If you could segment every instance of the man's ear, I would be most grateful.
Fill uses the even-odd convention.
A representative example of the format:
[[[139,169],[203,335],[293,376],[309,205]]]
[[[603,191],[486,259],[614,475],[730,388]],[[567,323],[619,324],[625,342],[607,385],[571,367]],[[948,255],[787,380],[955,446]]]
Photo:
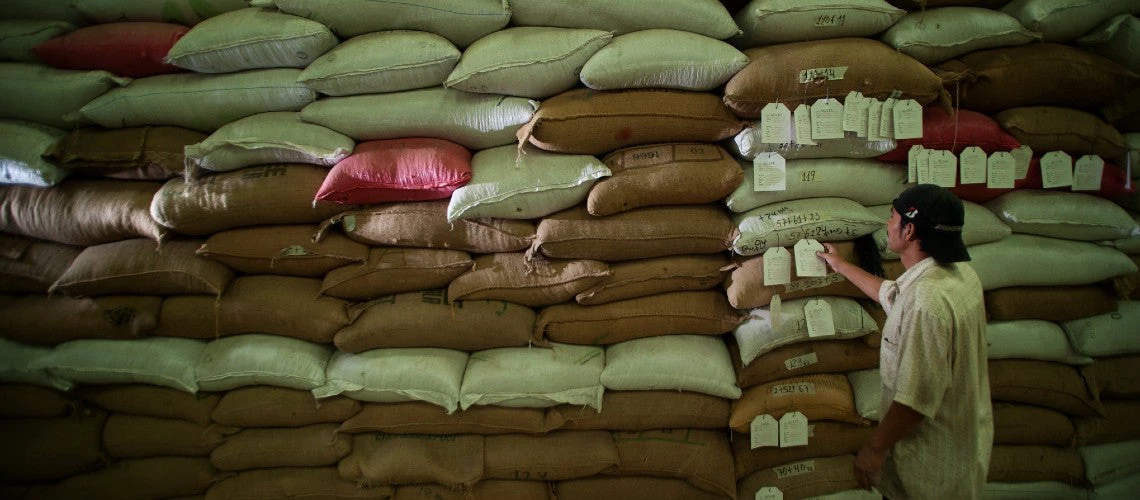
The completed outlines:
[[[906,224],[903,229],[903,236],[906,241],[913,241],[917,239],[915,224]]]

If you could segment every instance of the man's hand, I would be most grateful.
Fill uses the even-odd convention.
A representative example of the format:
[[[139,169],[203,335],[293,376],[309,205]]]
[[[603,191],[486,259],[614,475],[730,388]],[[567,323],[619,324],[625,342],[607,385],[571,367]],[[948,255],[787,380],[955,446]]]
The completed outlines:
[[[854,469],[855,477],[860,487],[869,491],[878,484],[880,475],[888,453],[886,450],[879,450],[868,445],[862,446],[857,455],[854,464]]]
[[[816,251],[817,256],[824,260],[834,272],[840,272],[839,266],[847,261],[841,256],[831,243],[822,243],[825,250],[822,252]]]

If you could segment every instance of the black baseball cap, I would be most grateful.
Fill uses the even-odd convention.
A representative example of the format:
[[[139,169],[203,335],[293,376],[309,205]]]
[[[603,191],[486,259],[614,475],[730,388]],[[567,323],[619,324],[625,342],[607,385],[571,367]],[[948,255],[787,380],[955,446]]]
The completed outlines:
[[[933,184],[919,184],[904,191],[891,204],[903,220],[914,224],[922,249],[941,264],[971,260],[962,238],[962,233],[964,222],[964,206],[960,199],[947,189]]]

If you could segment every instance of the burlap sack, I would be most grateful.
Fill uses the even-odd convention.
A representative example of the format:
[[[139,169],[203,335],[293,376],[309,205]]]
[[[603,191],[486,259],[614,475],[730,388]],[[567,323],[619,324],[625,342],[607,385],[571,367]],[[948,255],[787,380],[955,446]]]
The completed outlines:
[[[598,155],[629,146],[675,142],[689,142],[712,143],[731,137],[745,127],[715,94],[658,89],[644,89],[601,91],[578,88],[547,98],[526,126],[517,132],[520,144],[528,141],[539,148],[553,152]]]
[[[0,338],[0,382],[11,384],[27,384],[55,389],[61,391],[68,391],[74,388],[74,383],[48,373],[46,369],[38,366],[43,359],[51,357],[54,353],[54,348],[43,346],[35,346]]]
[[[313,199],[328,171],[325,167],[302,164],[277,164],[249,168],[203,177],[188,181],[182,178],[171,179],[154,195],[149,214],[160,224],[182,234],[195,235],[207,235],[238,227],[256,225],[316,223],[344,210],[344,206],[332,203],[314,203]]]
[[[703,490],[681,479],[639,476],[624,477],[597,476],[586,478],[551,483],[554,497],[560,500],[593,500],[605,498],[635,499],[640,498],[679,500],[724,500],[724,496]]]
[[[5,235],[0,241],[0,293],[46,293],[51,285],[65,272],[82,250],[78,247],[11,235]]]
[[[952,8],[927,11],[923,9],[908,15],[894,24],[882,34],[883,41],[924,64],[932,65],[963,54],[989,48],[1021,45],[1041,40],[1040,34],[1025,27],[1014,17],[1002,12],[979,8]],[[928,29],[932,25],[938,29]]]
[[[572,300],[576,295],[594,286],[609,274],[609,266],[604,262],[588,260],[561,261],[540,259],[528,262],[523,253],[500,253],[476,257],[471,269],[453,280],[448,287],[448,298],[449,302],[472,300],[495,300],[509,302],[531,307],[542,307]]]
[[[322,284],[321,294],[352,301],[366,301],[390,295],[419,290],[428,290],[444,288],[454,279],[469,269],[473,264],[471,256],[465,252],[454,250],[380,247],[370,248],[366,262],[359,265],[348,265],[329,271]]]
[[[77,114],[85,104],[112,90],[130,84],[132,79],[117,76],[108,71],[60,69],[44,64],[3,62],[0,66],[0,118],[33,122],[61,129],[71,129],[77,125]],[[20,19],[10,17],[4,16],[5,19]]]
[[[556,431],[540,435],[511,434],[488,436],[484,439],[484,478],[524,480],[565,480],[591,476],[614,468],[620,461],[614,437],[608,431]]]
[[[793,264],[791,280],[788,284],[764,286],[764,259],[762,254],[748,258],[741,258],[732,264],[733,268],[723,284],[730,304],[737,309],[751,309],[769,305],[774,295],[778,295],[784,300],[825,295],[858,298],[866,297],[860,289],[840,274],[832,272],[823,277],[800,277],[796,272]],[[833,243],[838,253],[848,261],[859,265],[854,243],[848,241]]]
[[[330,358],[333,350],[330,346],[278,335],[256,334],[243,334],[218,339],[205,344],[194,370],[199,390],[216,392],[232,390],[243,386],[267,385],[306,390],[311,390],[326,384],[326,368],[331,364]]]
[[[425,401],[442,407],[451,413],[457,409],[462,380],[469,354],[461,351],[437,348],[404,348],[400,349],[375,349],[354,354],[338,351],[334,352],[324,373],[325,383],[312,391],[315,397],[322,398],[334,395],[343,395],[361,401],[388,403],[415,401]]]
[[[26,186],[0,186],[0,231],[78,246],[88,246],[139,237],[159,240],[164,231],[149,214],[149,207],[152,199],[161,186],[157,183],[104,180],[83,180],[73,179],[49,189]]]
[[[688,429],[672,430],[654,430],[638,432],[613,432],[613,438],[620,459],[615,470],[604,473],[625,476],[642,476],[671,477],[685,480],[697,488],[731,498],[735,492],[735,479],[732,474],[733,457],[727,434],[723,431]]]
[[[744,388],[795,376],[829,373],[843,373],[879,367],[879,348],[869,347],[861,338],[848,340],[822,340],[797,343],[777,348],[759,356],[747,365],[743,365],[740,359],[739,347],[734,344],[730,347],[739,387]]]
[[[810,498],[859,488],[854,473],[855,455],[845,454],[826,458],[816,458],[788,463],[757,471],[738,481],[737,498],[754,498],[759,489],[765,487],[777,487],[787,498]]]
[[[120,294],[165,295],[199,294],[220,295],[233,277],[233,272],[225,266],[194,254],[202,241],[190,240],[167,241],[159,245],[149,239],[132,239],[88,247],[83,250],[66,272],[52,286],[49,292],[75,296],[98,296]]]
[[[529,308],[504,301],[472,300],[460,301],[449,304],[446,290],[429,290],[391,295],[353,306],[350,311],[352,323],[340,329],[333,339],[339,350],[354,353],[380,348],[415,347],[434,347],[470,351],[476,351],[500,347],[514,347],[527,345],[535,323],[535,313]]]
[[[367,433],[352,436],[352,452],[337,465],[341,478],[369,485],[402,485],[426,483],[436,483],[456,489],[469,488],[483,477],[484,437],[477,435],[420,435]]]
[[[550,425],[569,430],[594,430],[643,431],[657,429],[723,429],[728,420],[730,412],[730,402],[726,399],[696,392],[672,391],[606,391],[603,397],[602,411],[575,405],[562,405],[550,408],[547,415]]]
[[[605,363],[605,350],[599,347],[551,343],[550,348],[522,347],[489,349],[471,355],[463,377],[460,400],[461,408],[466,409],[476,405],[494,405],[529,408],[543,408],[565,404],[570,404],[601,409],[604,388],[599,379]]]
[[[645,206],[698,204],[713,203],[723,199],[742,182],[744,174],[738,162],[721,147],[712,144],[690,143],[678,143],[625,148],[607,155],[603,160],[612,173],[611,177],[599,180],[590,191],[587,201],[587,210],[591,215],[605,216]]]
[[[325,228],[338,222],[350,239],[369,245],[427,248],[443,248],[476,253],[516,252],[528,248],[535,237],[535,225],[529,221],[505,219],[483,219],[447,221],[447,200],[390,204],[367,210],[345,212],[324,223]]]
[[[296,427],[324,423],[341,423],[361,411],[361,403],[347,398],[333,397],[316,400],[310,391],[266,386],[252,386],[226,391],[210,415],[211,419],[218,424],[245,428],[266,427]]]
[[[724,254],[708,254],[706,255],[684,255],[635,260],[627,262],[615,263],[609,266],[610,273],[592,287],[578,294],[575,298],[578,303],[584,305],[598,305],[611,302],[677,291],[696,291],[714,288],[721,284],[726,274],[725,267],[729,262]]]
[[[337,424],[327,423],[295,428],[246,429],[229,437],[210,454],[210,462],[220,470],[241,470],[276,467],[298,467],[331,466],[349,454],[352,446],[351,437],[337,433]]]
[[[94,339],[73,340],[56,346],[49,355],[31,362],[29,368],[46,370],[50,375],[80,384],[147,384],[173,388],[192,394],[199,390],[195,378],[195,366],[206,344],[198,340],[163,338],[142,338],[129,341]]]
[[[121,414],[112,414],[107,420],[102,433],[102,446],[109,456],[117,459],[168,456],[208,457],[213,449],[222,444],[228,434],[236,433],[238,429],[196,424],[185,420],[167,419]]]
[[[188,129],[164,126],[146,126],[117,129],[83,128],[72,131],[46,153],[45,158],[76,173],[128,179],[140,179],[165,180],[182,173],[184,169],[184,147],[206,139],[206,134]]]
[[[1089,417],[1102,415],[1104,410],[1102,404],[1093,397],[1085,380],[1076,368],[1058,363],[1030,360],[1007,359],[990,361],[988,370],[991,390],[991,398],[995,401],[1014,402],[1034,405],[1056,410],[1071,416]]]
[[[1127,145],[1119,132],[1100,118],[1088,112],[1063,107],[1041,106],[1031,106],[1009,109],[993,116],[1002,128],[1024,145],[1030,146],[1036,152],[1064,151],[1076,159],[1083,155],[1098,155],[1107,160],[1115,160],[1121,158],[1128,150]]]
[[[326,26],[316,21],[268,9],[240,9],[204,21],[199,29],[182,37],[172,46],[164,59],[167,63],[201,73],[229,73],[258,68],[304,68],[313,60],[334,47],[339,41]]]
[[[187,164],[215,172],[230,171],[252,166],[281,163],[302,163],[332,167],[353,153],[355,144],[351,138],[316,124],[303,122],[296,112],[282,111],[255,114],[224,125],[204,140],[185,148]]]
[[[874,232],[885,226],[885,220],[858,203],[847,198],[826,197],[783,201],[763,206],[741,213],[733,215],[732,220],[739,230],[732,244],[733,251],[739,255],[748,256],[762,254],[770,248],[778,246],[791,247],[801,240],[810,238],[823,242],[849,241]]]
[[[42,20],[28,19],[18,20],[10,18],[0,27],[0,36],[6,41],[0,49],[0,58],[6,61],[27,62],[31,63],[39,62],[39,57],[34,53],[34,48],[47,40],[65,35],[75,30],[76,26],[64,20]],[[58,7],[71,11],[71,6],[62,5]],[[78,18],[82,17],[79,12],[75,12],[73,17]],[[26,8],[35,9],[37,5],[29,4]],[[41,10],[36,14],[45,14]]]
[[[70,477],[58,483],[35,490],[29,495],[28,499],[73,498],[86,498],[103,500],[186,497],[205,494],[210,486],[221,477],[205,458],[174,457],[157,457],[155,458],[121,460],[100,471]]]
[[[994,402],[993,407],[994,437],[993,442],[1000,445],[1047,445],[1065,447],[1074,445],[1075,432],[1073,422],[1065,414],[1052,410],[1035,406]]]
[[[786,412],[797,411],[803,414],[810,422],[821,420],[830,420],[866,426],[868,422],[857,413],[852,390],[846,376],[842,374],[820,374],[790,378],[745,389],[741,398],[733,403],[729,425],[735,431],[744,434],[749,433],[752,420],[757,416],[768,414],[778,421]]]
[[[662,88],[703,92],[716,90],[747,64],[747,57],[730,44],[691,32],[666,29],[655,28],[617,36],[606,46],[599,50],[582,66],[579,77],[582,83],[594,90],[614,90],[634,88]]]
[[[367,246],[353,241],[340,234],[329,234],[318,243],[311,240],[317,228],[305,225],[253,227],[223,231],[210,236],[197,250],[197,255],[221,263],[237,272],[249,274],[275,274],[319,278],[340,267],[362,263],[367,260],[369,250]]]
[[[1112,281],[1113,285],[1118,297],[1136,300],[1140,299],[1140,272],[1136,272],[1114,277]],[[1130,258],[1137,267],[1140,268],[1140,255],[1131,255]]]
[[[331,2],[306,0],[275,0],[276,6],[286,13],[307,16],[331,28],[343,39],[371,32],[395,30],[410,30],[437,33],[460,47],[465,47],[487,34],[503,28],[511,18],[511,10],[497,0],[449,0],[429,2],[411,2],[395,4],[380,4],[359,0],[339,0]]]
[[[992,243],[976,245],[969,248],[971,259],[970,266],[978,273],[984,291],[1013,286],[1068,285],[1085,285],[1111,278],[1135,273],[1137,265],[1126,255],[1115,249],[1085,242],[1023,234],[1013,234],[1003,239]],[[1074,266],[1073,262],[1081,262],[1080,266]]]
[[[557,213],[543,219],[538,226],[537,235],[531,250],[532,255],[540,253],[550,258],[587,259],[610,261],[632,260],[674,255],[719,253],[727,249],[735,233],[732,223],[721,209],[711,205],[649,207],[600,218],[589,215],[586,208],[581,206]]]
[[[1140,352],[1140,338],[1136,334],[1136,326],[1140,321],[1140,301],[1129,300],[1120,302],[1117,310],[1104,314],[1087,318],[1065,322],[1062,326],[1074,350],[1086,356],[1101,357],[1136,354]]]
[[[914,99],[924,106],[942,95],[941,80],[924,65],[877,40],[862,38],[841,38],[792,43],[750,49],[745,52],[751,62],[726,84],[724,101],[740,118],[759,119],[764,106],[773,102],[813,104],[819,99],[830,97],[840,98],[852,91],[860,91],[864,96],[885,100],[898,90],[900,99]]]
[[[617,3],[604,0],[587,0],[575,5],[552,3],[541,0],[516,0],[511,6],[513,24],[529,26],[586,27],[614,32],[620,34],[658,28],[691,32],[717,39],[731,38],[740,31],[733,21],[728,11],[719,2],[702,0],[698,1],[678,0],[636,0]]]
[[[785,164],[785,189],[774,191],[760,191],[756,189],[754,164],[750,161],[743,166],[744,179],[725,200],[725,204],[732,212],[740,213],[765,205],[797,199],[832,197],[845,198],[868,207],[888,204],[907,187],[907,169],[904,161],[895,163],[872,158],[828,158],[820,158],[788,160]],[[820,143],[827,144],[824,139]]]
[[[1095,362],[1092,357],[1077,352],[1060,324],[1044,320],[989,321],[984,332],[987,342],[987,356],[988,360],[1007,359],[1028,359],[1053,362],[1077,366],[1086,366]]]
[[[155,329],[162,297],[140,296],[109,296],[84,298],[38,295],[25,295],[0,303],[0,331],[4,337],[26,344],[50,346],[77,339],[136,339]]]
[[[234,476],[222,480],[210,487],[205,496],[206,500],[273,500],[284,498],[374,499],[379,500],[390,498],[393,493],[392,487],[363,488],[355,482],[343,479],[338,474],[336,467],[299,467],[297,468],[279,468],[243,471]]]
[[[1079,109],[1090,108],[1104,104],[1137,85],[1140,77],[1108,59],[1077,48],[1051,43],[1044,43],[976,51],[937,66],[947,82],[947,88],[957,95],[958,105],[971,110],[988,113],[1021,106],[1044,105],[1056,105]]]
[[[1070,484],[1083,484],[1085,480],[1085,469],[1080,456],[1073,447],[995,445],[992,450],[987,482],[1014,482],[1057,481]]]
[[[212,340],[219,337],[218,324],[218,312],[219,302],[215,297],[204,296],[185,295],[167,297],[163,302],[157,325],[149,335],[156,336],[189,338],[207,340]]]
[[[532,500],[549,500],[551,495],[549,483],[542,481],[492,480],[479,481],[470,492],[451,488],[441,485],[429,484],[406,486],[397,488],[391,500],[421,500],[425,499],[446,500],[468,500],[472,494],[474,498]]]
[[[576,344],[597,345],[610,345],[634,339],[665,335],[694,334],[699,335],[718,335],[730,331],[738,325],[742,319],[738,312],[732,309],[722,294],[714,291],[695,291],[691,292],[675,292],[613,302],[596,306],[584,306],[576,304],[561,304],[544,308],[539,314],[534,327],[533,341],[541,345],[548,341]]]
[[[1074,320],[1112,312],[1117,309],[1117,301],[1113,294],[1100,285],[1079,286],[1008,287],[987,291],[984,295],[987,316],[990,321],[1007,320],[1036,319],[1058,322]]]
[[[221,398],[218,394],[201,393],[191,394],[174,389],[149,385],[87,385],[77,389],[75,394],[78,399],[116,413],[170,419],[179,419],[207,426],[211,421],[211,414],[218,405]],[[232,425],[222,422],[217,422],[223,425]]]
[[[808,424],[809,437],[807,446],[785,447],[764,447],[752,449],[748,434],[735,434],[732,438],[732,444],[736,479],[741,479],[755,472],[788,463],[818,457],[827,457],[856,453],[871,439],[875,426],[859,426],[846,423],[827,421],[820,421]]]
[[[862,0],[849,0],[837,3],[829,1],[811,0],[797,3],[759,3],[746,5],[742,8],[731,8],[732,2],[725,2],[744,32],[741,40],[733,40],[741,46],[747,47],[840,37],[871,37],[883,31],[906,15],[905,11],[885,2]]]
[[[1077,446],[1083,446],[1128,441],[1140,439],[1140,433],[1135,424],[1135,418],[1140,410],[1140,402],[1128,400],[1126,401],[1109,401],[1104,404],[1104,417],[1075,417],[1073,421],[1076,432]]]
[[[34,418],[43,419],[67,416],[77,411],[80,406],[78,402],[56,390],[34,385],[11,383],[0,384],[0,418],[24,418],[29,419]]]
[[[101,433],[108,414],[97,410],[88,410],[71,417],[45,419],[14,419],[5,422],[0,431],[7,452],[0,456],[0,481],[12,482],[53,481],[94,469],[102,463],[104,457],[101,448]]]
[[[228,335],[254,332],[281,335],[319,343],[331,343],[336,332],[350,322],[345,310],[347,303],[339,299],[319,295],[320,280],[295,277],[253,275],[235,278],[217,305],[217,335]]]
[[[315,60],[304,69],[297,81],[326,95],[335,96],[399,92],[412,89],[433,87],[442,84],[461,57],[461,52],[450,42],[435,33],[400,30],[368,33],[346,40]]]
[[[672,390],[697,392],[730,399],[738,399],[742,392],[736,385],[730,356],[723,340],[714,336],[680,334],[641,338],[612,345],[606,349],[606,365],[601,375],[601,382],[609,390]]]
[[[1094,393],[1098,398],[1111,399],[1140,399],[1140,355],[1127,355],[1126,356],[1099,358],[1083,372]]]
[[[779,347],[797,343],[836,339],[836,340],[856,338],[879,332],[879,324],[860,303],[851,298],[828,296],[823,296],[816,298],[803,298],[786,301],[774,317],[770,306],[751,310],[747,320],[734,330],[733,335],[739,348],[742,364],[749,365],[759,356]],[[817,300],[823,302],[831,309],[834,327],[834,334],[812,336],[807,326],[806,311],[810,303]]]
[[[497,406],[475,406],[449,414],[437,405],[416,401],[396,403],[365,403],[358,414],[347,419],[340,425],[339,432],[353,434],[376,432],[395,434],[478,434],[484,435],[513,433],[538,434],[552,429],[543,409],[533,408],[509,408]]]

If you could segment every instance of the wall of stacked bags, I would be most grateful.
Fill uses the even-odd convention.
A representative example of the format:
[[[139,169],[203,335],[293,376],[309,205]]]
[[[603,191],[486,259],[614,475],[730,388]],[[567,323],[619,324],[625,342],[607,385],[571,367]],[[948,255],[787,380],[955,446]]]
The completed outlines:
[[[965,238],[986,292],[995,443],[987,497],[1126,498],[1140,486],[1140,337],[1138,197],[1131,180],[1140,138],[1140,6],[1125,0],[842,1],[632,2],[277,0],[20,0],[0,4],[0,158],[0,379],[1,489],[5,498],[755,498],[778,489],[785,498],[878,498],[856,488],[851,462],[878,419],[878,333],[885,315],[839,275],[792,269],[776,250],[809,240],[830,241],[866,268],[895,278],[903,269],[885,245],[889,202],[912,181],[943,182],[967,202]],[[833,329],[809,329],[805,309],[828,305]],[[846,107],[829,122],[822,105]]]

